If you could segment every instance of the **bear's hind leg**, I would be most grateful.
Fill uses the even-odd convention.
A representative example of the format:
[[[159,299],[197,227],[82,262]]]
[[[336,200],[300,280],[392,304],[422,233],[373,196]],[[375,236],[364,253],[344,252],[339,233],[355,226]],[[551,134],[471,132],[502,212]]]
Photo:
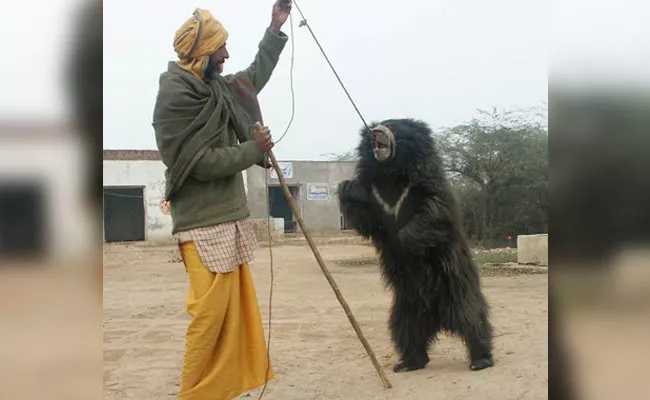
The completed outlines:
[[[400,361],[393,366],[394,372],[403,372],[416,370],[424,368],[429,363],[429,358],[427,354],[430,338],[427,320],[423,314],[423,308],[418,304],[413,302],[401,300],[397,297],[393,306],[390,321],[390,328],[393,342],[400,356]]]
[[[493,336],[492,327],[488,319],[486,311],[482,310],[478,318],[472,319],[472,325],[464,329],[463,337],[468,349],[470,361],[470,370],[476,371],[491,367],[494,365],[492,350],[493,344]]]

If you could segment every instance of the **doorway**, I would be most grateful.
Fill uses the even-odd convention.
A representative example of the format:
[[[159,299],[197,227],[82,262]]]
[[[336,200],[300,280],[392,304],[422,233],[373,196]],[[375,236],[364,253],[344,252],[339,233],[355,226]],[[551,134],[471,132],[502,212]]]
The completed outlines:
[[[145,219],[144,196],[144,187],[105,187],[103,196],[104,218],[104,238],[106,242],[145,241]]]
[[[340,223],[342,232],[343,231],[353,230],[353,228],[349,222],[341,212],[340,219]]]
[[[44,256],[47,250],[46,238],[47,232],[46,214],[43,187],[39,183],[0,183],[0,258],[6,259],[29,258],[40,258]]]
[[[296,223],[292,212],[288,202],[280,186],[271,186],[267,189],[269,190],[269,204],[270,216],[274,218],[284,218],[284,229],[285,233],[296,233]],[[299,186],[289,186],[289,189],[296,205],[299,205]]]

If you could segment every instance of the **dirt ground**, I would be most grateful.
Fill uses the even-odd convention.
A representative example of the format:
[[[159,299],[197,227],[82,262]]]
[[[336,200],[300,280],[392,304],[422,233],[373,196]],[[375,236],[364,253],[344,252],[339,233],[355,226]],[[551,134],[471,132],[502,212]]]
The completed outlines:
[[[330,245],[319,248],[361,327],[393,385],[392,389],[385,391],[372,365],[308,246],[273,247],[275,273],[271,349],[276,378],[268,386],[263,399],[301,400],[320,399],[334,400],[391,399],[427,400],[432,399],[547,399],[547,282],[548,274],[491,274],[483,278],[483,286],[492,310],[495,333],[495,367],[477,372],[470,371],[462,342],[457,338],[442,336],[430,353],[431,361],[426,369],[414,372],[395,374],[390,367],[397,360],[391,345],[387,324],[391,295],[382,285],[376,265],[342,265],[335,261],[375,256],[372,247],[354,245]],[[189,318],[184,309],[187,281],[183,264],[174,261],[174,248],[118,245],[107,245],[104,249],[104,399],[122,399],[155,400],[176,398],[184,347],[184,334]],[[270,281],[268,248],[260,248],[252,267],[266,332]],[[246,399],[258,399],[256,390]]]

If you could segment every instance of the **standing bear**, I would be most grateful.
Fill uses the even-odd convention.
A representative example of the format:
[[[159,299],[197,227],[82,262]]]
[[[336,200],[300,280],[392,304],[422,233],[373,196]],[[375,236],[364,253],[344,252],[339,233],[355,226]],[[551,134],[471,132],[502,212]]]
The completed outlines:
[[[478,269],[472,257],[460,218],[459,205],[448,182],[429,127],[423,122],[411,119],[390,119],[361,130],[361,141],[357,149],[358,159],[354,180],[340,182],[338,189],[338,195],[343,216],[362,237],[371,239],[379,254],[384,281],[394,294],[389,325],[394,345],[401,359],[392,369],[396,372],[410,371],[424,368],[429,363],[428,350],[440,331],[447,332],[462,338],[468,349],[471,370],[480,370],[494,365],[492,350],[493,332],[489,317],[489,308],[481,289]]]

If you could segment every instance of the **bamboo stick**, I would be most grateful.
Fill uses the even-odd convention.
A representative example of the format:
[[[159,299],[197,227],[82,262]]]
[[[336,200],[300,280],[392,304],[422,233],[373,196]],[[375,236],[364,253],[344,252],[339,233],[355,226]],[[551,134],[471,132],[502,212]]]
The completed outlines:
[[[350,308],[342,294],[337,284],[333,278],[311,236],[294,201],[284,177],[281,169],[273,153],[269,151],[269,157],[276,172],[281,185],[282,190],[299,225],[319,265],[328,282],[333,290],[339,302],[343,308],[358,338],[362,343],[380,378],[385,389],[393,388],[377,359],[373,350],[364,335]]]

